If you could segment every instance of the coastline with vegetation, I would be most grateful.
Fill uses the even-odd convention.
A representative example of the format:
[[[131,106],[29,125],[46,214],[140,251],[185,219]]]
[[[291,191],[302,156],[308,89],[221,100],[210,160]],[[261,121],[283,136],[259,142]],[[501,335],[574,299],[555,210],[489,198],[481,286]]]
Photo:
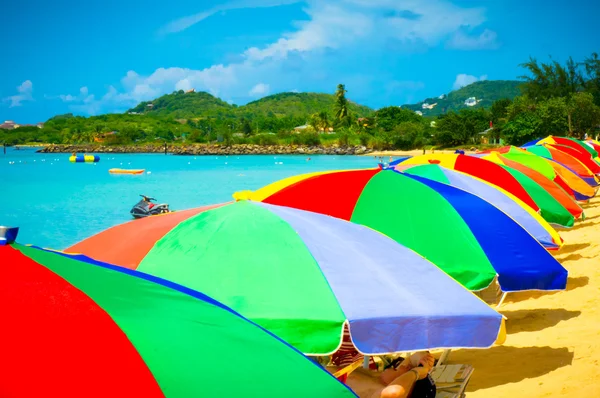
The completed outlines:
[[[470,148],[490,144],[520,145],[533,139],[550,135],[567,135],[579,138],[600,135],[600,59],[596,53],[580,63],[569,59],[564,65],[557,62],[541,63],[533,59],[521,65],[528,73],[518,81],[480,81],[443,95],[411,105],[389,106],[374,110],[348,100],[344,84],[338,85],[335,94],[301,93],[282,93],[269,96],[242,106],[232,105],[204,92],[178,91],[138,105],[124,113],[85,117],[69,114],[56,116],[43,123],[11,129],[0,129],[0,144],[10,145],[52,143],[47,151],[56,151],[73,145],[81,146],[81,152],[160,152],[156,147],[169,146],[171,153],[191,154],[294,153],[355,154],[388,151],[403,151],[428,148]]]
[[[336,155],[362,155],[371,153],[373,150],[364,146],[350,146],[340,147],[339,145],[321,146],[286,145],[270,145],[238,144],[229,146],[213,144],[186,144],[184,145],[166,145],[166,153],[176,155],[266,155]],[[39,150],[40,153],[83,153],[165,153],[165,145],[125,145],[109,146],[87,145],[71,145],[51,144]]]

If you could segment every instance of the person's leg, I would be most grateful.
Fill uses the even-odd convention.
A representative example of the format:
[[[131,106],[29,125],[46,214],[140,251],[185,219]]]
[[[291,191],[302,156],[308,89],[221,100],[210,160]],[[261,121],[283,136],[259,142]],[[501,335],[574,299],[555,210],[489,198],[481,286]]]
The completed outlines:
[[[417,378],[414,372],[408,372],[403,374],[394,380],[386,387],[382,391],[379,398],[405,398],[409,397],[412,391],[417,380]]]

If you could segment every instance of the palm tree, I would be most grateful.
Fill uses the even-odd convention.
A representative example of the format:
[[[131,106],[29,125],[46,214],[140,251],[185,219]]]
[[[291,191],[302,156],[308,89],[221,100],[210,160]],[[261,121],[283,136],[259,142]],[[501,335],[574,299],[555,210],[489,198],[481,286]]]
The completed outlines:
[[[341,122],[349,116],[348,101],[345,96],[346,90],[344,84],[338,84],[337,89],[335,95],[335,113],[337,122]]]
[[[329,129],[330,125],[329,117],[327,113],[328,112],[323,111],[322,112],[316,113],[312,115],[309,123],[318,133],[318,131],[322,131],[326,132]]]

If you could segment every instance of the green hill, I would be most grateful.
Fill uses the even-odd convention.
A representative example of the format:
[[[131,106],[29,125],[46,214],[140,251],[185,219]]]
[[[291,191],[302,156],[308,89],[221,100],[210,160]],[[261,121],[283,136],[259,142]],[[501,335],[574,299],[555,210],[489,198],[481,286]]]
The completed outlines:
[[[268,96],[239,107],[237,111],[244,116],[250,118],[258,116],[266,117],[271,116],[283,117],[287,116],[296,117],[305,117],[323,111],[333,113],[334,96],[330,94],[318,93],[303,93],[286,92]],[[360,117],[367,116],[374,112],[368,107],[354,103],[350,101],[350,108],[351,112]]]
[[[507,98],[512,99],[521,94],[519,87],[523,82],[508,80],[488,80],[484,81],[479,81],[439,97],[428,98],[416,104],[406,104],[401,107],[422,112],[424,116],[437,116],[452,111],[458,111],[462,109],[483,107],[484,108],[489,108],[493,102],[499,99]],[[464,103],[470,98],[475,98],[476,104],[470,107]],[[423,108],[423,104],[436,105],[431,109]]]
[[[180,91],[165,95],[154,100],[141,103],[126,112],[131,113],[142,113],[157,116],[170,116],[176,119],[187,119],[209,117],[225,118],[240,117],[250,119],[270,117],[307,118],[312,114],[324,111],[333,114],[334,96],[330,94],[316,93],[299,93],[287,92],[268,96],[243,106],[232,105],[205,92],[187,92]],[[373,109],[350,102],[350,110],[359,117],[371,115]]]
[[[236,107],[206,92],[190,92],[186,93],[182,90],[173,93],[164,95],[154,100],[150,101],[142,102],[135,107],[127,111],[128,112],[152,114],[158,116],[171,116],[176,119],[181,119],[206,116],[215,117],[220,117],[233,116]]]

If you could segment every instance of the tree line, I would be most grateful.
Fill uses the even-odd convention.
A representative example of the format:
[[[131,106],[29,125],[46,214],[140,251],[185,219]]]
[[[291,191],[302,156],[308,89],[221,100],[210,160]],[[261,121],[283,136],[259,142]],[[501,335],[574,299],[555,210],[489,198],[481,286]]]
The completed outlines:
[[[595,53],[581,62],[570,59],[563,64],[556,61],[540,62],[533,58],[521,65],[525,70],[520,96],[496,100],[489,109],[477,107],[453,111],[435,117],[424,117],[405,107],[389,106],[373,112],[348,101],[344,84],[339,84],[333,98],[311,93],[284,93],[237,108],[205,93],[186,94],[182,91],[164,96],[151,103],[157,107],[157,111],[146,112],[149,102],[142,103],[125,114],[110,114],[85,118],[70,114],[53,117],[40,129],[36,127],[23,127],[13,130],[0,130],[0,141],[9,145],[40,142],[74,144],[101,142],[110,145],[118,145],[155,142],[190,142],[199,143],[220,142],[226,145],[248,143],[263,145],[285,144],[294,145],[317,145],[324,144],[355,145],[360,144],[378,149],[411,149],[429,146],[447,147],[478,145],[483,132],[491,139],[503,139],[507,144],[519,145],[536,138],[551,135],[566,135],[582,138],[586,135],[597,135],[600,122],[600,60]],[[118,134],[105,135],[112,130]],[[307,110],[318,110],[308,115]]]

